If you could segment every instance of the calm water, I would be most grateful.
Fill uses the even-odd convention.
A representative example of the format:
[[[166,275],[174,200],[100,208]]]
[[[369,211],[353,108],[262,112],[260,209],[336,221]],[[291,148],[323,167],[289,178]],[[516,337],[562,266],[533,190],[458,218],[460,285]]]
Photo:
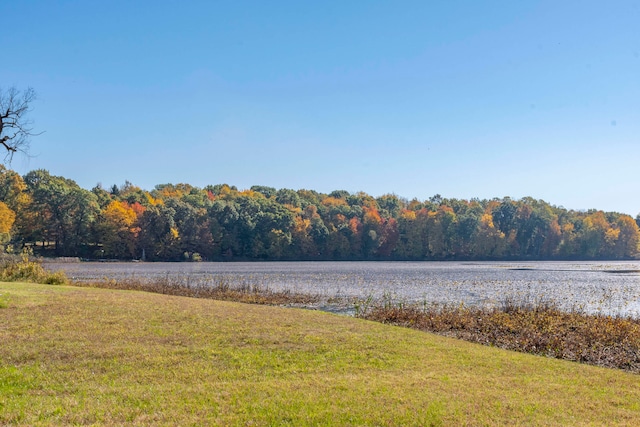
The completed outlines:
[[[244,283],[264,286],[273,289],[282,289],[319,294],[326,298],[343,297],[354,299],[380,298],[386,296],[406,302],[459,304],[488,306],[499,304],[509,297],[521,301],[550,300],[567,309],[580,308],[588,312],[599,312],[640,317],[640,262],[378,262],[252,262],[245,263],[51,263],[46,265],[49,270],[64,269],[69,277],[78,280],[109,278],[151,278],[173,276],[196,282],[214,283],[222,277],[231,279],[231,283]]]

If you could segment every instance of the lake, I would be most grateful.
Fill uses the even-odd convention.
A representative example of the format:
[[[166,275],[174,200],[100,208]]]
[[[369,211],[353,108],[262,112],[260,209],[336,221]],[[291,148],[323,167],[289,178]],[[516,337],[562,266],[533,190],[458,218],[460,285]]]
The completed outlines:
[[[396,301],[418,303],[458,304],[488,306],[498,305],[507,299],[522,301],[535,301],[540,299],[554,302],[565,309],[578,308],[590,313],[618,314],[640,317],[640,261],[614,261],[610,262],[304,262],[154,263],[111,262],[45,263],[48,270],[64,270],[71,279],[82,280],[133,278],[148,279],[169,276],[200,283],[214,283],[221,278],[228,278],[233,283],[258,285],[275,290],[287,289],[298,292],[318,294],[325,300],[339,296],[348,300],[388,297]]]

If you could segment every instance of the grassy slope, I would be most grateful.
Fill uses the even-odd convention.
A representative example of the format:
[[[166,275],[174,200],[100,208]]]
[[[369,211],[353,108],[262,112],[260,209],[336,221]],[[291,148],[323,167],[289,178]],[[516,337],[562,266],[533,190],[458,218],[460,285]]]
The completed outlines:
[[[127,291],[0,283],[0,425],[120,424],[187,425],[415,425],[620,424],[637,425],[640,421],[640,377],[632,374],[490,348],[410,330],[318,312],[203,300]]]

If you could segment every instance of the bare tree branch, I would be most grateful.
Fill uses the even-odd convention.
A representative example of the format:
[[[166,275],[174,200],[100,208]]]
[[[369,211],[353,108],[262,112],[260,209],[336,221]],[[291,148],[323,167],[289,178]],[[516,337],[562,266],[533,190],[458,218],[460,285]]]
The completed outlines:
[[[30,110],[30,105],[36,98],[36,92],[31,88],[21,91],[14,87],[11,87],[4,92],[0,87],[0,143],[6,150],[5,161],[11,162],[14,153],[19,152],[27,153],[29,147],[30,137],[36,135],[31,127],[32,122],[26,118]]]

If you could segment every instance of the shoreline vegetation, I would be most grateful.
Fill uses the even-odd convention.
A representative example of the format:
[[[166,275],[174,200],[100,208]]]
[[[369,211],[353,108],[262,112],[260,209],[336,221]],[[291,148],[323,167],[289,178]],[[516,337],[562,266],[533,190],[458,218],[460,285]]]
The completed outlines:
[[[410,305],[389,301],[379,301],[369,308],[365,308],[357,316],[365,319],[392,325],[410,328],[493,347],[531,354],[640,373],[640,319],[625,317],[561,310],[553,303],[543,301],[529,302],[511,300],[506,298],[499,307],[486,308],[446,305]]]

